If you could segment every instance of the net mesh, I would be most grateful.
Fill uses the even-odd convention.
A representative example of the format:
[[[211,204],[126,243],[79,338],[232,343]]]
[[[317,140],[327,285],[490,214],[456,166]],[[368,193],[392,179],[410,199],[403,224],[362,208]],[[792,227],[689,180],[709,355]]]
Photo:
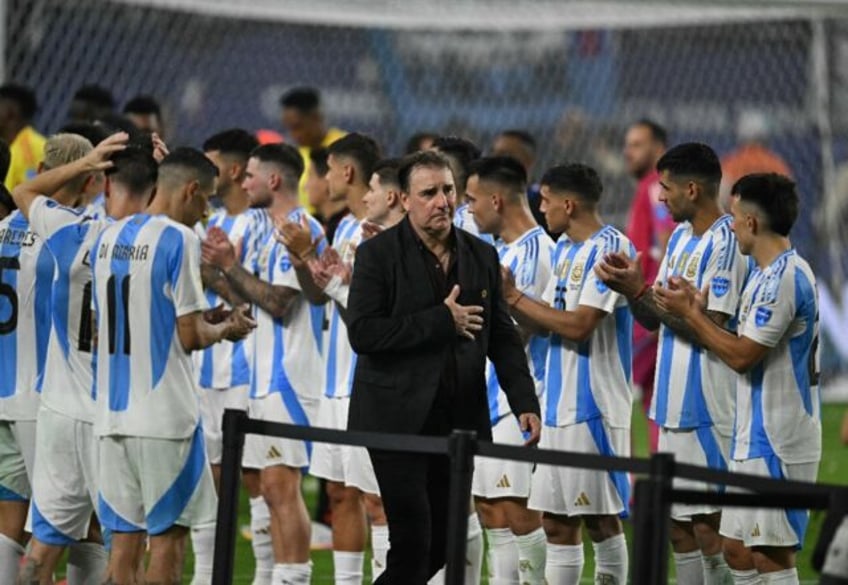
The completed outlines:
[[[314,85],[322,90],[327,115],[334,126],[371,133],[390,155],[400,153],[408,136],[422,130],[466,136],[486,148],[500,129],[528,129],[540,143],[536,174],[555,161],[585,161],[600,170],[605,186],[603,213],[608,221],[624,225],[634,187],[620,154],[624,130],[634,119],[649,116],[668,128],[672,143],[699,139],[726,156],[740,144],[741,133],[753,133],[788,165],[802,195],[802,212],[792,239],[826,286],[823,307],[840,325],[828,334],[839,360],[824,367],[843,370],[848,346],[840,310],[848,202],[848,152],[848,75],[837,66],[848,53],[848,10],[835,3],[810,3],[802,13],[789,2],[519,2],[470,0],[399,3],[390,1],[314,2],[177,1],[13,0],[6,3],[5,77],[36,88],[41,108],[35,126],[52,133],[65,122],[72,93],[81,85],[93,82],[112,89],[119,103],[140,92],[155,95],[164,106],[169,143],[198,145],[215,130],[235,126],[279,129],[279,96],[292,85]]]

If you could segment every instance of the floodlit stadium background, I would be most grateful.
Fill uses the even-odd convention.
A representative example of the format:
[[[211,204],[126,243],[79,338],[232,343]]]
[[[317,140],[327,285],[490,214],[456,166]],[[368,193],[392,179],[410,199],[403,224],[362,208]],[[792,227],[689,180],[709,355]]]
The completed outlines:
[[[620,153],[625,126],[646,115],[668,128],[672,143],[690,140],[706,141],[722,155],[739,145],[739,130],[753,128],[791,167],[802,197],[802,212],[792,240],[818,274],[821,299],[823,397],[830,401],[848,398],[841,377],[848,372],[848,257],[848,5],[848,1],[749,1],[396,0],[10,0],[0,3],[3,21],[2,77],[35,87],[41,107],[34,126],[45,133],[55,132],[65,121],[71,95],[81,84],[97,83],[111,89],[120,103],[139,93],[151,93],[163,103],[169,143],[199,146],[213,131],[232,126],[279,129],[278,97],[289,87],[308,84],[322,89],[330,124],[373,134],[389,154],[399,153],[410,134],[423,130],[469,137],[485,147],[498,130],[521,127],[534,133],[541,146],[536,175],[551,163],[566,160],[587,162],[598,169],[605,183],[605,219],[622,226],[634,188]],[[835,450],[841,405],[825,409],[825,445]],[[848,482],[848,472],[844,469],[826,480]]]

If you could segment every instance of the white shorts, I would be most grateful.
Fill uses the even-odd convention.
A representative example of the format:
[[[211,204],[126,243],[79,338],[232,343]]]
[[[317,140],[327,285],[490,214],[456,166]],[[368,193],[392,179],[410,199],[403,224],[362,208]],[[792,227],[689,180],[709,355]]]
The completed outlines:
[[[766,509],[727,507],[722,512],[720,532],[722,536],[742,541],[746,547],[759,546],[794,547],[799,550],[804,542],[809,516],[808,511],[803,509]],[[775,455],[765,458],[760,458],[730,462],[730,471],[774,478],[810,482],[817,481],[818,462],[795,464],[786,464]]]
[[[34,462],[36,435],[36,420],[20,421],[14,421],[0,420],[0,501],[28,501],[32,494],[32,476],[34,468]]]
[[[224,412],[227,408],[248,411],[249,391],[249,386],[238,386],[233,388],[223,389],[213,389],[201,388],[199,394],[199,401],[200,413],[208,457],[211,464],[217,465],[221,463],[223,444],[222,425]]]
[[[281,465],[294,468],[307,468],[310,462],[313,443],[269,436],[248,434],[245,441],[243,464],[246,468],[259,469]],[[297,396],[293,393],[286,394],[275,392],[258,399],[251,398],[248,407],[251,418],[265,421],[309,426],[316,418],[319,402],[318,398]]]
[[[661,427],[658,444],[658,452],[673,453],[676,462],[724,470],[727,469],[731,440],[730,435],[723,435],[714,426],[694,429],[673,429]],[[720,507],[707,505],[672,504],[671,516],[674,520],[686,522],[691,521],[693,516],[712,514],[722,511]],[[706,491],[718,491],[718,486],[688,479],[674,478],[673,485],[674,489],[684,489]]]
[[[94,434],[93,424],[67,417],[41,405],[37,421],[36,454],[30,519],[34,536],[42,543],[64,547],[87,536],[91,517],[96,508],[98,490],[97,486],[98,442]]]
[[[355,487],[367,493],[379,495],[379,490],[369,455],[365,448],[352,446],[318,442],[314,444],[310,469],[311,475],[331,481],[342,483],[350,487]],[[321,396],[316,426],[330,429],[343,430],[347,428],[347,424],[350,401],[349,397],[332,398]]]
[[[531,481],[533,465],[529,463],[481,457],[475,457],[472,491],[473,496],[491,499],[504,498],[529,498]],[[492,439],[494,443],[522,446],[525,441],[516,418],[510,414],[501,418],[492,428]]]
[[[141,437],[107,436],[100,438],[98,483],[100,490],[98,509],[101,524],[114,532],[137,532],[146,530],[152,537],[161,534],[175,525],[187,527],[203,527],[215,523],[217,508],[217,498],[210,467],[206,457],[202,431],[200,425],[190,438],[176,440]]]
[[[629,473],[618,471],[596,471],[585,469],[544,465],[539,465],[533,474],[528,508],[554,514],[568,516],[601,515],[619,515],[625,518],[629,512],[630,484]],[[628,457],[630,453],[630,428],[610,428],[603,419],[599,418],[563,427],[543,427],[540,448],[624,457]]]

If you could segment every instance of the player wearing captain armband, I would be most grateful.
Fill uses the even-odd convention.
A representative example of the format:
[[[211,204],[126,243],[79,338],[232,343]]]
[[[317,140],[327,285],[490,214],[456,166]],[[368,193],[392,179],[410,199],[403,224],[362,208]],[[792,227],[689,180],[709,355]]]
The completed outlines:
[[[815,482],[821,455],[821,439],[818,344],[819,324],[816,280],[808,264],[793,248],[788,236],[798,214],[799,202],[794,183],[782,175],[759,174],[742,177],[731,190],[733,226],[741,251],[756,263],[742,293],[737,334],[718,328],[704,313],[705,293],[676,277],[654,293],[659,306],[681,318],[695,333],[697,341],[739,374],[736,390],[736,419],[731,456],[731,471],[780,479]],[[725,556],[738,584],[798,584],[796,553],[804,541],[808,518],[806,510],[729,508],[722,513],[721,532],[725,539]]]

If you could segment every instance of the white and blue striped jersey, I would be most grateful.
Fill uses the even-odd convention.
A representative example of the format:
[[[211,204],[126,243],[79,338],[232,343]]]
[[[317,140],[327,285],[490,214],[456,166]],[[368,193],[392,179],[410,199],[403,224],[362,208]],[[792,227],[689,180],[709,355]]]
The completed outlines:
[[[350,397],[353,374],[356,362],[356,356],[349,342],[347,330],[339,308],[346,309],[349,285],[342,285],[343,289],[336,294],[330,304],[328,317],[329,327],[325,357],[325,396],[333,398]],[[356,249],[362,240],[361,222],[354,215],[350,214],[343,218],[337,227],[332,245],[341,258],[342,262],[352,266],[354,262]]]
[[[85,211],[61,206],[47,197],[39,196],[30,205],[30,222],[33,230],[42,239],[56,261],[51,300],[52,326],[47,354],[41,402],[43,406],[74,419],[93,423],[95,418],[96,387],[94,383],[94,362],[91,251],[100,232],[112,222],[106,219],[93,219],[85,215]]]
[[[277,319],[257,306],[255,316],[257,327],[254,333],[255,350],[250,392],[251,398],[261,398],[273,393],[279,393],[289,409],[294,421],[299,424],[308,424],[305,415],[298,405],[297,396],[318,397],[323,386],[321,376],[323,363],[321,357],[324,311],[323,307],[311,305],[301,293],[295,301],[290,313],[283,319]],[[274,285],[301,290],[298,280],[287,249],[277,241],[272,230],[266,237],[256,261],[255,272],[260,279]],[[302,216],[306,215],[313,239],[323,234],[322,226],[301,208],[297,208],[288,215],[288,220],[300,224]],[[323,252],[326,244],[322,238],[318,245],[318,253]]]
[[[198,362],[199,384],[201,388],[222,389],[248,385],[250,381],[250,372],[252,361],[252,347],[253,335],[237,342],[223,341],[213,345],[201,352]],[[263,209],[249,209],[236,216],[228,215],[224,209],[214,212],[206,227],[218,227],[226,233],[233,245],[239,246],[239,260],[246,269],[253,272],[259,248],[273,227],[269,214]],[[210,307],[215,307],[225,302],[212,290],[207,288],[206,295]]]
[[[740,460],[777,455],[783,462],[791,464],[817,462],[821,457],[821,438],[818,339],[819,331],[816,280],[807,262],[796,253],[793,248],[778,256],[766,269],[754,269],[742,295],[738,334],[770,348],[764,359],[738,380],[736,424],[732,452],[733,459]]]
[[[208,309],[200,275],[200,241],[191,229],[164,216],[138,214],[114,223],[101,232],[92,254],[93,285],[98,336],[96,381],[98,388],[95,427],[97,436],[121,435],[169,439],[189,438],[197,427],[199,419],[196,379],[191,356],[182,346],[177,329],[177,318]]]
[[[583,242],[572,241],[564,234],[557,243],[554,255],[554,270],[543,299],[555,309],[574,312],[581,305],[602,310],[606,315],[587,339],[582,342],[574,342],[555,334],[551,334],[546,371],[545,390],[546,394],[545,425],[553,427],[561,427],[601,418],[612,427],[629,428],[631,419],[632,328],[633,320],[626,299],[611,289],[595,275],[594,267],[608,253],[621,252],[635,258],[635,249],[630,241],[614,227],[607,225]]]
[[[105,207],[105,195],[101,192],[89,203],[84,210],[84,215],[88,216],[95,219],[105,219],[107,215]]]
[[[511,244],[502,243],[498,248],[500,262],[513,273],[517,289],[533,300],[541,301],[552,274],[552,263],[555,244],[548,234],[540,227],[536,226],[523,234]],[[541,400],[543,396],[545,371],[548,348],[548,336],[534,335],[529,336],[525,344],[529,370],[535,382],[537,394]],[[493,425],[511,412],[506,396],[499,384],[493,364],[487,360],[487,392],[491,421]]]
[[[469,233],[492,245],[495,245],[495,238],[490,234],[481,233],[470,211],[468,204],[463,204],[456,208],[453,222],[455,226]]]
[[[54,265],[53,257],[33,230],[25,216],[16,210],[0,222],[0,373],[0,420],[36,420],[50,331],[50,304]]]
[[[691,429],[715,425],[722,434],[729,436],[732,432],[735,408],[734,399],[737,375],[716,356],[675,334],[668,326],[660,325],[655,387],[649,415],[658,425],[668,428]],[[740,297],[748,274],[748,262],[739,250],[736,238],[731,228],[732,219],[731,215],[723,215],[700,237],[695,235],[689,222],[680,223],[671,235],[656,280],[663,285],[673,276],[684,278],[700,290],[709,284],[707,309],[729,315],[728,329],[735,332],[735,323]]]

